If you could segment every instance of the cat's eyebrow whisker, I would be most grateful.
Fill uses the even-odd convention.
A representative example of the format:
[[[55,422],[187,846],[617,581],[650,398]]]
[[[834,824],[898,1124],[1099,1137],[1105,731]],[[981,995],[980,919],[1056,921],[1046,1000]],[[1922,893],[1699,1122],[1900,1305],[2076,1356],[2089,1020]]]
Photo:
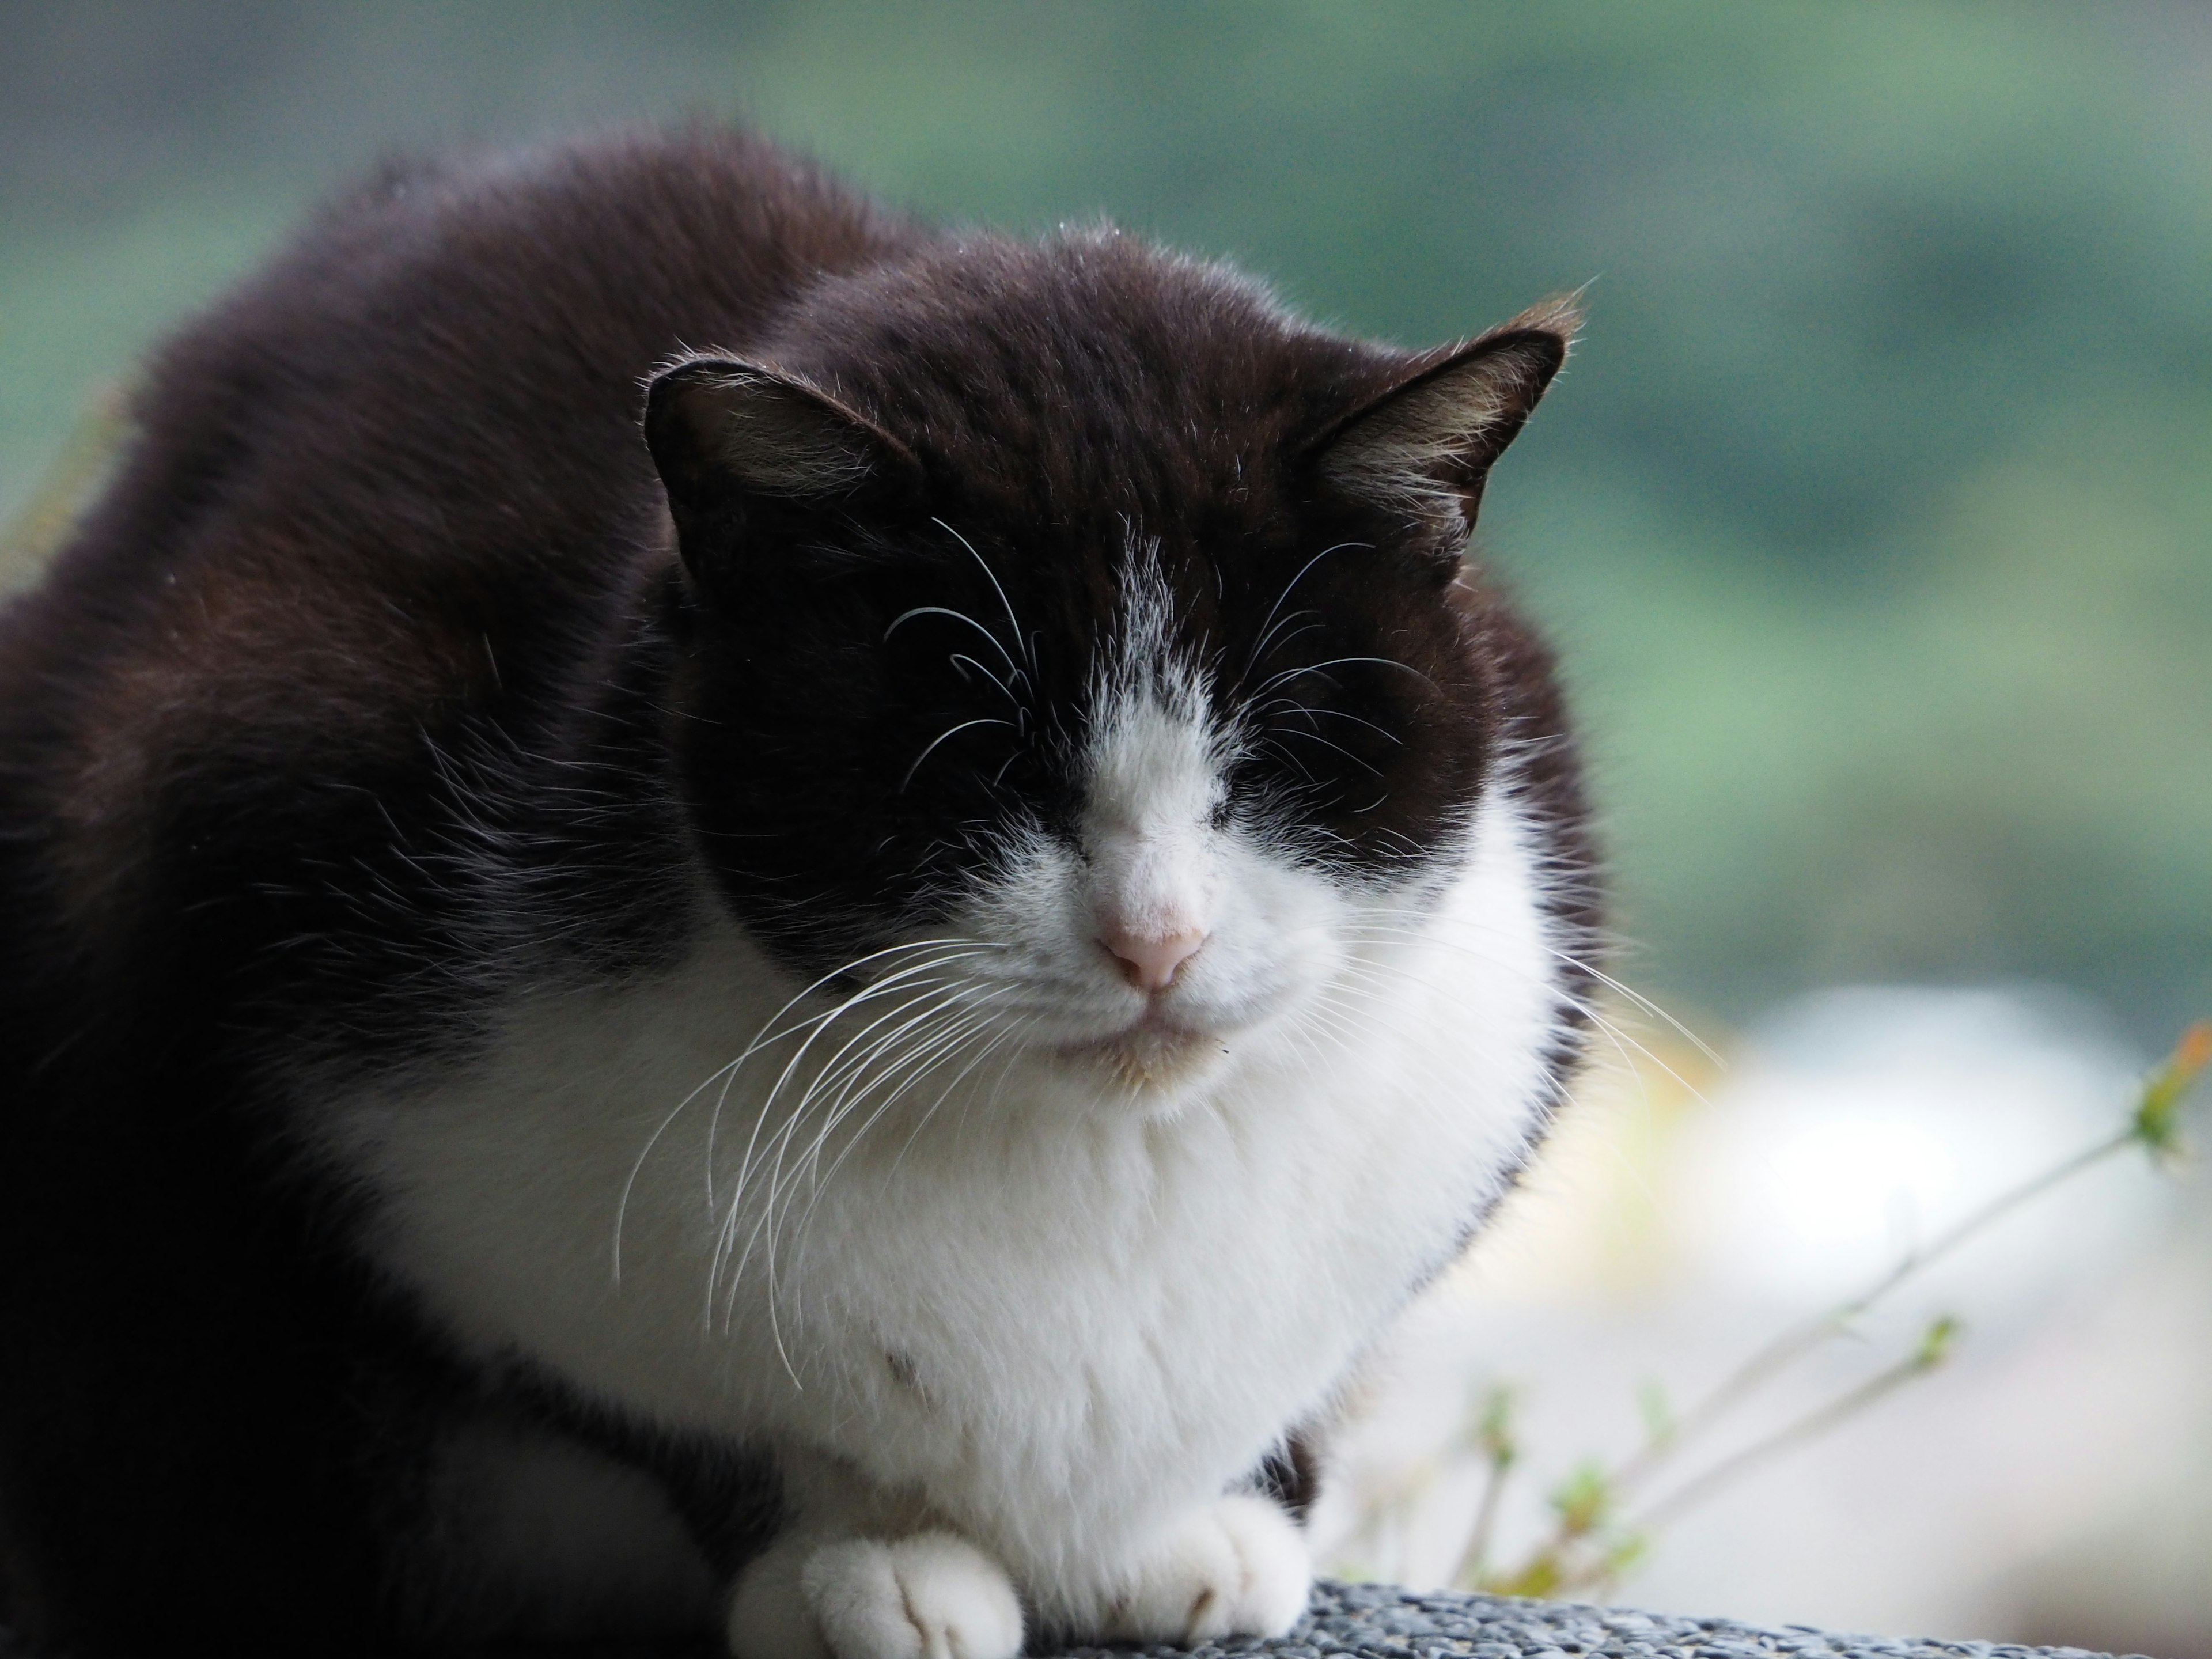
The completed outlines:
[[[909,620],[924,616],[942,616],[962,623],[975,629],[988,641],[1005,659],[1011,673],[1019,677],[1022,666],[994,631],[963,611],[940,605],[927,605],[910,608],[894,619],[885,629],[880,642],[887,642],[900,627]]]
[[[999,597],[1017,641],[1023,645],[1024,657],[1032,677],[1036,676],[1036,667],[1032,641],[1025,637],[1007,592],[988,562],[964,535],[941,518],[934,518],[931,520],[954,538],[969,554],[982,569]]]
[[[1278,698],[1272,701],[1257,712],[1264,713],[1276,710],[1313,717],[1334,718],[1360,724],[1395,745],[1403,747],[1403,739],[1375,722],[1343,710],[1291,702],[1288,699]]]
[[[1318,613],[1310,609],[1302,609],[1285,617],[1277,628],[1286,629],[1273,644],[1276,648],[1286,648],[1290,644],[1307,633],[1322,630],[1324,624],[1318,620],[1305,623],[1295,628],[1290,625],[1303,617],[1318,617]],[[1258,647],[1250,654],[1242,672],[1249,674],[1263,653],[1264,647]]]
[[[1370,664],[1393,668],[1415,678],[1442,695],[1434,680],[1430,676],[1396,659],[1373,656],[1345,656],[1310,665],[1303,665],[1282,671],[1261,684],[1250,695],[1255,698],[1262,696],[1277,684],[1304,674],[1320,672],[1334,666],[1360,664]]]
[[[1025,707],[1012,689],[1008,683],[1001,679],[980,661],[963,653],[955,653],[947,659],[957,669],[961,664],[969,665],[990,681],[1019,710],[1025,710]],[[965,678],[965,671],[962,670],[963,674]]]
[[[1318,781],[1297,757],[1283,746],[1280,737],[1271,735],[1261,739],[1255,746],[1255,753],[1271,750],[1298,773],[1309,786],[1318,786]]]
[[[1326,548],[1309,559],[1285,586],[1262,623],[1257,643],[1248,657],[1243,672],[1248,672],[1264,652],[1270,629],[1290,595],[1310,571],[1323,559],[1339,551],[1355,547],[1371,547],[1370,544],[1358,542],[1344,542]]]
[[[903,793],[923,763],[937,747],[961,732],[978,726],[996,726],[1015,728],[1015,722],[994,717],[980,717],[958,723],[942,732],[925,747],[907,770],[898,787],[898,793]]]
[[[1282,734],[1286,738],[1296,738],[1321,744],[1339,753],[1377,779],[1382,775],[1381,771],[1366,760],[1316,732],[1301,730],[1293,730]]]

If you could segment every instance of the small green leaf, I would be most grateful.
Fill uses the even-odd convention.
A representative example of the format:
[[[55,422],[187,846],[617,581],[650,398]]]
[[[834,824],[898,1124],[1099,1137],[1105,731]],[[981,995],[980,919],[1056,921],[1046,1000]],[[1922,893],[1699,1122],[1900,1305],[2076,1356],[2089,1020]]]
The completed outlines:
[[[1650,1541],[1648,1534],[1635,1530],[1620,1534],[1607,1547],[1603,1557],[1604,1568],[1608,1577],[1617,1577],[1624,1573],[1646,1553]]]
[[[2164,1161],[2177,1156],[2180,1150],[2178,1125],[2179,1108],[2212,1059],[2212,1021],[2198,1021],[2186,1030],[2172,1052],[2146,1084],[2132,1121],[2132,1133],[2156,1160]]]
[[[1493,1468],[1503,1472],[1518,1461],[1519,1447],[1512,1431],[1512,1397],[1510,1390],[1501,1386],[1491,1390],[1474,1432],[1476,1445]]]
[[[1947,1314],[1935,1320],[1923,1334],[1912,1358],[1912,1364],[1918,1370],[1931,1370],[1945,1362],[1963,1328],[1960,1320]]]
[[[1553,1594],[1565,1581],[1565,1575],[1556,1553],[1547,1549],[1531,1557],[1516,1572],[1486,1580],[1481,1587],[1490,1594],[1546,1599]]]
[[[1561,1522],[1563,1533],[1569,1538],[1584,1537],[1597,1530],[1610,1516],[1613,1496],[1608,1474],[1597,1462],[1587,1461],[1580,1464],[1553,1495],[1552,1504]]]

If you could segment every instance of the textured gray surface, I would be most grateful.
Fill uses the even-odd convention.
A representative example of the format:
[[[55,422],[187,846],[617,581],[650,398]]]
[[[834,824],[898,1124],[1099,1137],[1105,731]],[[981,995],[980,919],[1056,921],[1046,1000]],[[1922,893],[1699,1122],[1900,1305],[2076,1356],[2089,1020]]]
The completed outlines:
[[[1979,1641],[1941,1641],[1841,1635],[1797,1626],[1770,1630],[1723,1619],[1687,1619],[1610,1608],[1443,1593],[1413,1594],[1389,1586],[1322,1583],[1306,1621],[1287,1638],[1272,1643],[1242,1641],[1197,1649],[1200,1655],[1269,1655],[1283,1659],[1321,1659],[1321,1656],[1360,1656],[1364,1659],[1427,1659],[1427,1656],[1472,1656],[1472,1659],[1769,1659],[1784,1655],[1814,1659],[1856,1655],[1877,1659],[2024,1659],[2033,1654],[2084,1659],[2084,1650],[2033,1648]],[[1084,1648],[1085,1659],[1109,1650]],[[1181,1650],[1155,1649],[1155,1654],[1181,1653]]]
[[[1718,1618],[1691,1619],[1610,1608],[1445,1593],[1411,1593],[1385,1585],[1351,1585],[1323,1582],[1316,1589],[1311,1612],[1292,1635],[1273,1643],[1243,1639],[1190,1650],[1153,1648],[1145,1654],[1209,1658],[1232,1654],[1275,1659],[1430,1659],[1431,1656],[1470,1656],[1472,1659],[2110,1659],[2075,1648],[2036,1648],[1980,1641],[1948,1641],[1842,1635],[1801,1626],[1767,1629]],[[602,1653],[596,1659],[707,1659],[714,1650],[703,1647]],[[1064,1659],[1103,1659],[1133,1650],[1087,1648],[1072,1650]],[[1,1627],[0,1659],[28,1659]],[[584,1659],[574,1650],[562,1650],[560,1659]],[[503,1659],[520,1659],[513,1650],[501,1650]]]

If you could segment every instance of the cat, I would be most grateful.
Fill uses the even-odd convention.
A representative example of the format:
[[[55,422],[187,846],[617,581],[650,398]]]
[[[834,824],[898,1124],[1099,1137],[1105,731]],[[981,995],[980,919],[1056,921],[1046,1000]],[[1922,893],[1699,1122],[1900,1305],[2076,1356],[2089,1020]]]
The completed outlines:
[[[921,226],[748,133],[704,126],[385,169],[157,354],[112,483],[0,629],[0,1569],[18,1628],[80,1655],[290,1652],[714,1632],[740,1659],[1009,1658],[1028,1644],[1279,1634],[1305,1604],[1315,1434],[1397,1310],[1462,1249],[1542,1136],[1583,1042],[1599,902],[1583,791],[1549,654],[1465,550],[1486,475],[1565,359],[1576,314],[1557,300],[1455,346],[1408,352],[1309,326],[1247,276],[1098,226],[1030,241]]]

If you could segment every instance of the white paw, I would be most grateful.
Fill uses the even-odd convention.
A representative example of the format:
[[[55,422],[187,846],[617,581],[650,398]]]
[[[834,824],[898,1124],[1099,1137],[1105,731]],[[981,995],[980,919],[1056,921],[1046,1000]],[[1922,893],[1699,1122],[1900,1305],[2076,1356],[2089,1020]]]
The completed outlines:
[[[891,1541],[852,1540],[820,1546],[807,1555],[797,1577],[799,1596],[825,1650],[837,1659],[1017,1659],[1023,1646],[1023,1611],[1005,1570],[968,1543],[947,1533],[929,1533]],[[738,1632],[733,1608],[732,1648],[738,1650]],[[772,1659],[784,1659],[787,1649],[775,1653]]]
[[[1116,1606],[1112,1636],[1148,1643],[1167,1641],[1188,1645],[1233,1635],[1274,1637],[1285,1634],[1304,1613],[1311,1590],[1311,1565],[1304,1538],[1283,1510],[1267,1498],[1231,1495],[1194,1514],[1175,1531],[1162,1551],[1142,1566],[1134,1587]]]

